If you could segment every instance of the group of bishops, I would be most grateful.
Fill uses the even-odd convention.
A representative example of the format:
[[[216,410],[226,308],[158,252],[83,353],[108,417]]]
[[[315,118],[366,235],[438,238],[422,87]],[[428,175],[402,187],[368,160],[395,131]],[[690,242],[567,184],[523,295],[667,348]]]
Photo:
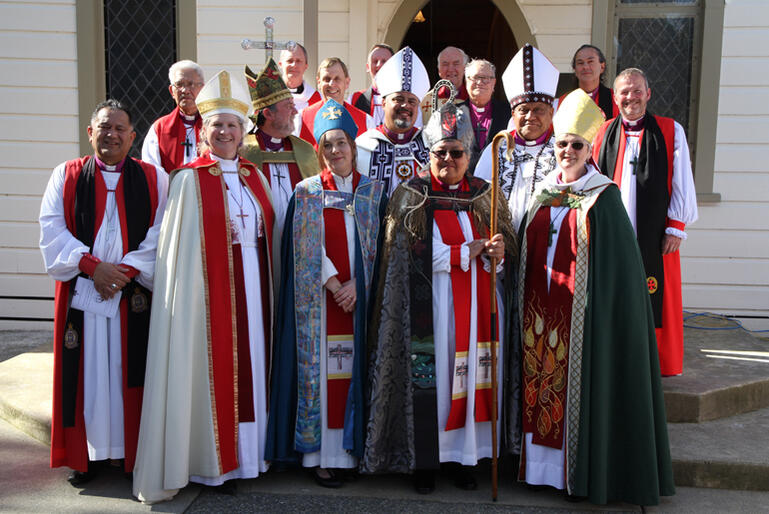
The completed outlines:
[[[132,474],[134,495],[148,503],[170,499],[191,480],[232,492],[236,478],[254,478],[270,467],[297,464],[310,469],[320,486],[339,487],[357,471],[413,473],[417,492],[432,492],[438,468],[449,471],[457,487],[475,489],[472,466],[493,452],[522,454],[521,464],[538,455],[521,431],[523,406],[563,390],[565,377],[553,374],[546,347],[526,354],[524,280],[518,252],[531,230],[531,205],[541,205],[550,185],[560,189],[560,151],[582,150],[582,143],[563,142],[553,118],[571,119],[571,133],[589,134],[587,163],[617,187],[640,252],[643,299],[653,318],[651,372],[629,387],[652,391],[640,430],[657,442],[642,463],[594,450],[598,442],[564,435],[586,422],[561,405],[559,419],[539,421],[535,431],[554,433],[555,463],[533,473],[522,465],[519,477],[534,487],[549,485],[594,502],[625,501],[650,505],[673,491],[659,377],[682,373],[683,333],[679,247],[697,213],[688,147],[681,124],[647,111],[651,90],[644,71],[632,67],[618,74],[611,89],[602,84],[607,62],[599,48],[583,44],[572,60],[579,92],[596,109],[588,130],[584,104],[572,113],[573,94],[556,98],[559,71],[538,49],[525,44],[500,76],[507,102],[493,98],[498,75],[491,61],[469,58],[460,48],[446,47],[438,56],[439,82],[431,87],[425,66],[413,51],[376,44],[366,58],[371,87],[349,94],[349,69],[339,57],[324,58],[316,73],[317,90],[306,79],[307,51],[299,44],[256,73],[246,66],[244,80],[222,71],[206,83],[201,66],[180,60],[169,68],[169,91],[177,107],[153,123],[144,139],[140,160],[128,156],[135,137],[130,109],[115,99],[97,104],[87,130],[94,154],[60,164],[54,170],[42,200],[40,246],[48,274],[56,280],[51,465],[73,468],[68,480],[77,488],[91,480],[108,461]],[[490,346],[499,362],[498,411],[491,417]],[[577,208],[587,194],[568,187],[556,204]],[[490,284],[495,284],[499,326],[489,330]],[[521,370],[544,369],[537,390],[529,391]],[[558,359],[583,354],[581,338],[575,349],[558,347]],[[562,220],[553,219],[545,236],[550,247]],[[584,367],[581,389],[613,385],[591,383]],[[498,420],[497,443],[491,444],[491,419]],[[552,320],[537,320],[529,329],[537,333]],[[491,210],[502,223],[491,233]],[[489,200],[494,187],[499,207]],[[492,267],[501,279],[490,282]]]

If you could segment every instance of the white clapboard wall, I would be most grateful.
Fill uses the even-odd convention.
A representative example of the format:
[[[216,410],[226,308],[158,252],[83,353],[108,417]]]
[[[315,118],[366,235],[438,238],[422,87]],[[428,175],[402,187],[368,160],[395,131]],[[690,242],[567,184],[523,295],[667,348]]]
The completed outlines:
[[[42,321],[53,317],[53,282],[45,273],[38,245],[39,231],[37,221],[41,196],[54,166],[78,155],[76,25],[74,1],[44,2],[0,2],[0,90],[0,152],[4,157],[0,163],[0,328],[48,328],[51,322]]]
[[[728,1],[725,6],[715,169],[713,190],[721,194],[721,203],[699,205],[700,219],[688,229],[689,239],[684,243],[682,252],[683,296],[685,309],[701,310],[745,316],[742,320],[746,327],[757,329],[769,329],[769,258],[769,108],[769,2],[758,0]]]

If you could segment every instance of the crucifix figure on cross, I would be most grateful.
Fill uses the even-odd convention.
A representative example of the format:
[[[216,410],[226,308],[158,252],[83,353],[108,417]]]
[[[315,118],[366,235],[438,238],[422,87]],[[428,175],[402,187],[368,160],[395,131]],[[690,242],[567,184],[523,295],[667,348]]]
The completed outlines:
[[[353,354],[353,350],[348,347],[343,347],[340,343],[335,347],[331,347],[329,353],[329,357],[336,358],[337,360],[337,369],[340,370],[342,369],[342,363],[343,359],[348,359],[352,358]]]
[[[634,155],[632,160],[629,161],[629,163],[632,167],[632,171],[633,175],[637,175],[637,168],[640,163],[639,158],[638,160],[638,155]]]
[[[273,57],[273,50],[286,50],[293,51],[296,47],[297,43],[292,40],[285,42],[275,42],[273,39],[273,30],[275,23],[275,19],[269,16],[264,19],[265,33],[265,41],[256,41],[246,38],[241,41],[241,46],[244,50],[255,49],[265,49],[265,62],[269,61],[269,59]]]

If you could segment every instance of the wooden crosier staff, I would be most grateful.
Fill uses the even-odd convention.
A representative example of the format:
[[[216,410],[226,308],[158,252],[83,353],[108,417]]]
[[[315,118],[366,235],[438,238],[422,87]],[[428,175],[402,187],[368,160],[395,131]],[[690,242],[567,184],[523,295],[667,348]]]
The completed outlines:
[[[497,338],[497,329],[498,325],[497,318],[496,295],[496,271],[497,261],[496,257],[490,257],[491,273],[490,296],[491,311],[490,316],[490,328],[491,340],[490,344],[492,377],[492,409],[491,418],[492,440],[492,500],[497,502],[498,486],[498,452],[497,415],[498,411]],[[498,179],[499,169],[498,149],[501,141],[506,140],[508,151],[514,147],[514,141],[508,132],[504,131],[498,133],[492,140],[492,152],[491,201],[489,232],[489,239],[493,238],[496,233],[497,217],[497,198],[499,187]]]

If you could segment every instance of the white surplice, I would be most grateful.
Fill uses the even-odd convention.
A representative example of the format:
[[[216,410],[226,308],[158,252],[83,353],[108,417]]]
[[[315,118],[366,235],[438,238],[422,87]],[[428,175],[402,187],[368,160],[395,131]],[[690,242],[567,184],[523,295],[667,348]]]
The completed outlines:
[[[436,374],[439,451],[439,462],[458,462],[464,465],[475,466],[480,458],[492,457],[491,421],[476,422],[474,418],[477,352],[476,344],[479,323],[489,323],[487,319],[478,319],[476,267],[481,263],[488,268],[489,263],[480,258],[469,260],[469,248],[465,242],[461,249],[461,268],[465,271],[470,270],[472,292],[468,357],[467,388],[467,412],[464,427],[446,431],[445,429],[451,407],[452,385],[455,355],[455,331],[454,308],[450,273],[451,269],[451,247],[443,243],[437,223],[433,221],[432,303]],[[456,214],[466,242],[474,241],[470,216],[462,210]],[[502,406],[503,344],[500,337],[497,356],[498,394],[498,406]],[[504,307],[499,287],[497,293],[498,326],[497,335],[503,334]],[[503,267],[501,262],[497,268],[499,279]],[[498,441],[501,417],[498,413]]]
[[[679,123],[674,121],[674,137],[673,170],[670,198],[667,213],[668,218],[689,225],[697,220],[698,214],[695,185],[693,179],[689,150],[684,130]],[[636,198],[637,182],[632,162],[639,156],[641,131],[626,130],[626,145],[624,151],[620,189],[621,197],[634,230],[637,231],[636,208]],[[667,227],[665,233],[686,240],[686,232],[673,227]]]
[[[340,468],[353,468],[357,466],[357,458],[351,455],[343,446],[343,429],[328,429],[327,408],[328,403],[327,394],[328,345],[326,299],[325,288],[322,295],[321,322],[320,379],[321,444],[319,451],[303,455],[302,463],[303,467]],[[344,213],[345,231],[350,269],[351,279],[355,279],[355,217],[345,208]],[[324,285],[328,279],[339,273],[325,252],[325,237],[322,243],[322,275],[321,280]],[[353,177],[352,173],[345,178],[332,173],[337,189],[342,192],[353,193],[352,183]],[[354,354],[349,357],[351,362],[354,358]]]
[[[119,311],[113,319],[85,312],[83,330],[83,392],[84,396],[83,409],[89,460],[119,459],[125,457],[122,382],[121,316]],[[114,191],[122,174],[114,171],[116,166],[108,166],[106,171],[97,169],[96,173],[101,173],[107,189],[105,208],[102,222],[94,239],[92,255],[105,263],[130,265],[139,271],[136,280],[145,287],[152,289],[155,263],[155,252],[167,196],[168,176],[159,167],[156,171],[157,182],[154,186],[158,193],[158,203],[153,224],[136,250],[123,255],[122,230]],[[40,246],[47,272],[55,280],[70,281],[80,273],[78,265],[83,255],[90,252],[89,247],[76,238],[66,227],[63,199],[63,189],[65,177],[65,162],[54,169],[43,197],[39,218],[41,229]]]
[[[515,167],[514,163],[503,157],[499,170],[500,189],[507,199],[514,229],[518,231],[530,199],[532,190],[532,181],[534,181],[534,186],[555,168],[555,161],[553,149],[542,148],[547,142],[541,144],[531,141],[524,145],[516,144],[515,153],[519,154],[526,153],[532,158],[520,163],[513,183],[509,184],[506,178],[511,177]],[[482,152],[474,171],[474,176],[490,181],[492,174],[492,145],[488,144]],[[506,141],[502,140],[499,146],[499,154],[505,154],[507,150]]]
[[[158,168],[162,169],[159,144],[159,139],[154,122],[150,127],[144,140],[142,145],[141,156],[141,161],[152,163]],[[183,163],[186,164],[198,158],[197,149],[197,138],[195,134],[195,116],[191,116],[182,115],[184,119],[193,123],[193,125],[184,125],[188,134],[187,141],[192,145],[185,148],[183,155]],[[168,173],[174,170],[164,170]]]
[[[269,178],[272,197],[272,203],[276,221],[275,234],[279,236],[282,234],[285,223],[285,217],[289,202],[293,193],[289,169],[289,165],[284,163],[265,163],[269,170],[270,174]],[[281,139],[271,138],[273,143],[281,142],[281,147],[276,150],[265,150],[265,152],[270,151],[284,151]],[[264,134],[265,138],[270,136]]]

